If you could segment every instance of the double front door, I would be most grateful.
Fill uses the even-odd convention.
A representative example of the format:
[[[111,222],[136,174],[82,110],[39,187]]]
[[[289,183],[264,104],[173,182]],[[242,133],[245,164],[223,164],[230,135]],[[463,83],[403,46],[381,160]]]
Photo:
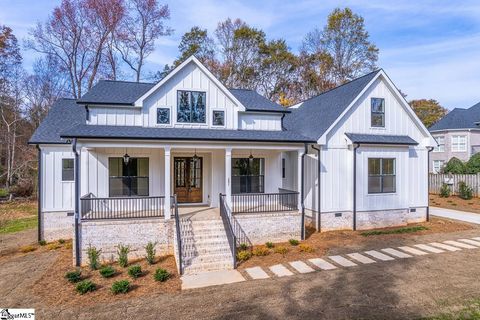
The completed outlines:
[[[174,157],[174,192],[177,196],[177,201],[180,203],[198,203],[202,202],[202,161],[202,157]]]

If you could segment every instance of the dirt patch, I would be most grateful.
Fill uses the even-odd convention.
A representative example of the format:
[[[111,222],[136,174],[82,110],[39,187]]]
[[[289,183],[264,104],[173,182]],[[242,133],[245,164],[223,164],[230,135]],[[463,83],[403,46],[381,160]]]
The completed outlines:
[[[429,195],[430,201],[430,205],[437,207],[445,208],[449,209],[465,211],[475,213],[480,213],[480,198],[474,198],[467,200],[462,199],[457,196],[451,196],[447,198],[442,198],[438,195],[431,194]]]
[[[410,224],[409,227],[418,226],[426,227],[428,229],[417,231],[412,233],[363,236],[361,231],[336,231],[320,233],[309,230],[306,240],[300,243],[305,244],[314,250],[313,252],[302,252],[300,245],[293,246],[287,242],[275,244],[275,247],[283,246],[289,250],[286,254],[275,253],[274,248],[269,250],[270,254],[266,256],[252,256],[249,260],[239,263],[239,270],[255,266],[269,267],[275,264],[298,260],[303,260],[317,257],[327,255],[330,249],[354,245],[368,247],[369,243],[374,242],[380,242],[397,239],[402,240],[410,238],[413,236],[426,235],[440,233],[449,233],[474,229],[479,227],[469,224],[451,220],[432,217],[429,222]],[[383,230],[397,229],[400,227],[394,227],[390,228],[378,229]],[[252,251],[257,247],[265,247],[263,246],[255,246]]]
[[[0,221],[5,220],[11,220],[16,219],[25,218],[37,215],[37,202],[34,200],[12,200],[14,201],[0,203]]]
[[[123,268],[115,264],[111,264],[117,272],[115,276],[106,279],[100,276],[99,271],[92,271],[85,267],[81,269],[83,279],[87,279],[96,284],[97,290],[80,296],[75,290],[76,284],[69,283],[64,277],[66,272],[76,270],[72,265],[72,250],[62,248],[56,261],[52,265],[33,286],[33,293],[39,297],[46,305],[55,306],[84,306],[123,300],[152,294],[153,293],[171,293],[180,291],[181,287],[181,281],[176,269],[175,260],[173,256],[165,256],[157,258],[157,262],[153,265],[148,265],[145,260],[130,262],[130,266],[136,264],[140,265],[144,275],[134,280],[127,273],[128,268]],[[129,279],[131,286],[131,290],[126,294],[113,295],[110,290],[114,281]],[[172,275],[170,279],[165,282],[158,282],[154,280],[153,275],[157,268],[163,268],[169,271]]]

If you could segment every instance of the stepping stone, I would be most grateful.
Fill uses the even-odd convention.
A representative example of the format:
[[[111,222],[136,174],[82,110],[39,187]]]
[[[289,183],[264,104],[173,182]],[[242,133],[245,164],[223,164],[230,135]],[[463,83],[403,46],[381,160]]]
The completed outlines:
[[[341,256],[337,255],[335,256],[329,256],[328,258],[340,265],[346,267],[358,266],[355,263]]]
[[[315,270],[303,262],[301,261],[296,261],[292,262],[289,262],[289,263],[294,269],[300,273],[307,273],[314,272]]]
[[[480,237],[473,237],[475,238],[471,238],[478,241],[480,241]]]
[[[398,248],[404,251],[412,254],[421,256],[422,255],[426,255],[429,253],[419,250],[418,249],[406,246],[403,246]]]
[[[419,248],[426,251],[434,253],[440,253],[445,252],[445,251],[438,249],[434,247],[428,246],[425,244],[416,244],[415,247]]]
[[[461,248],[470,249],[476,249],[477,247],[472,245],[456,241],[445,241],[443,242],[449,245],[456,246]]]
[[[365,252],[366,254],[371,256],[382,261],[390,261],[395,259],[382,253],[377,251],[371,250],[372,251],[367,251]]]
[[[434,242],[435,243],[429,243],[429,245],[443,249],[444,249],[448,251],[459,251],[462,249],[448,245],[447,244]]]
[[[268,274],[260,267],[251,267],[253,268],[249,268],[245,269],[245,270],[252,279],[265,279],[270,278]]]
[[[402,258],[411,258],[412,256],[403,252],[397,250],[392,248],[385,248],[380,250],[391,255],[395,257]]]
[[[278,265],[271,266],[269,269],[278,277],[292,276],[294,274],[284,266],[281,264],[276,264]]]
[[[314,265],[323,270],[330,270],[338,268],[334,265],[328,262],[323,259],[319,258],[312,258],[314,259],[309,259],[309,263],[310,262]]]
[[[236,270],[222,270],[220,271],[213,271],[191,275],[185,275],[181,277],[182,282],[181,286],[182,290],[189,289],[206,287],[211,286],[227,284],[245,281],[245,278]]]
[[[346,255],[353,259],[363,264],[368,264],[375,263],[376,261],[365,256],[359,253],[352,253]]]
[[[480,247],[480,241],[477,241],[469,239],[458,239],[458,241],[464,242],[475,246]]]

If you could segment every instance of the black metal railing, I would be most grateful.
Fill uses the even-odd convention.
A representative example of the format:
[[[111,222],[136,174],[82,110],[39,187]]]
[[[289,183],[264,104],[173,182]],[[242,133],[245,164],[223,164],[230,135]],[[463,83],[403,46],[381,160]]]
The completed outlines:
[[[219,200],[220,214],[224,224],[230,248],[233,258],[233,265],[235,269],[236,267],[237,239],[236,234],[234,230],[235,221],[233,217],[230,209],[227,204],[225,199],[225,195],[221,194],[220,193]]]
[[[172,199],[172,204],[174,209],[174,213],[176,232],[177,247],[178,261],[178,269],[181,276],[183,273],[182,252],[182,244],[181,233],[180,220],[178,208],[177,197],[176,195],[175,195],[171,197]]]
[[[246,175],[238,176],[232,175],[231,180],[232,178],[232,193],[236,194],[239,193],[264,193],[264,175]]]
[[[149,177],[133,176],[110,176],[109,179],[109,196],[112,197],[122,196],[126,197],[139,196],[144,196],[144,197],[149,195]]]
[[[285,190],[280,190],[280,193],[254,193],[232,194],[232,213],[255,213],[272,212],[293,211],[298,209],[298,192]]]
[[[81,220],[95,220],[118,219],[145,218],[164,217],[164,196],[142,197],[122,197],[100,198],[96,197],[90,193],[80,199],[81,203]]]

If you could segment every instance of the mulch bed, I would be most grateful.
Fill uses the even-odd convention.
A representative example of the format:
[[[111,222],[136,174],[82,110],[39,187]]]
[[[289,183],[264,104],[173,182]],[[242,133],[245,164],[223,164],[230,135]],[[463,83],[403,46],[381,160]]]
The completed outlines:
[[[467,200],[462,199],[457,196],[451,196],[447,198],[442,198],[438,195],[431,194],[429,195],[430,201],[430,205],[432,206],[445,208],[470,212],[475,213],[480,213],[480,198],[474,198]]]

